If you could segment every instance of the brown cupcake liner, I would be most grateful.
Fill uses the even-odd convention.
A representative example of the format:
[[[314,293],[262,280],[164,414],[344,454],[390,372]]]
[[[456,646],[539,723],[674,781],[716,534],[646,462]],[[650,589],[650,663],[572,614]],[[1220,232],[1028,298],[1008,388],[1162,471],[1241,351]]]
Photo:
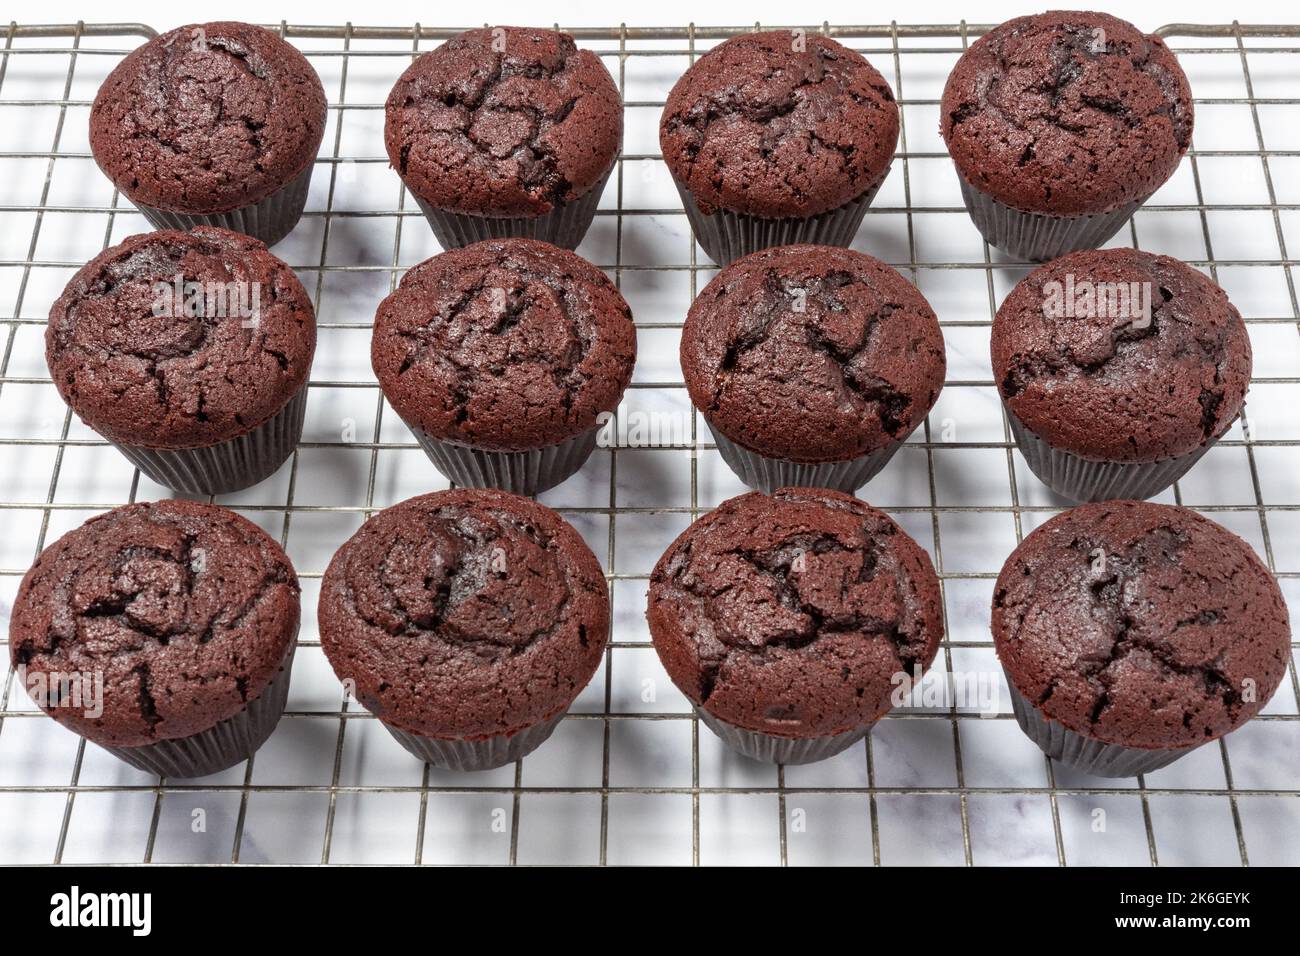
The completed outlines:
[[[294,451],[302,434],[308,388],[305,382],[282,410],[247,434],[211,446],[176,449],[162,449],[111,442],[134,465],[151,480],[174,490],[192,494],[217,495],[247,488],[267,478],[279,469]]]
[[[490,770],[518,761],[544,743],[559,725],[566,712],[562,713],[510,735],[499,735],[481,739],[463,738],[438,738],[409,733],[381,720],[384,726],[405,749],[420,760],[441,769],[468,772]]]
[[[555,206],[550,212],[537,217],[501,217],[477,216],[440,209],[415,196],[440,245],[446,250],[458,248],[489,239],[524,238],[539,240],[567,249],[577,249],[595,217],[601,196],[611,173],[607,173],[592,189],[572,202]]]
[[[803,218],[766,218],[720,209],[710,215],[702,212],[687,188],[673,178],[697,242],[715,262],[723,267],[748,254],[770,247],[803,243],[847,247],[851,245],[867,209],[889,173],[888,167],[877,183],[857,198],[834,210],[815,216]]]
[[[804,463],[760,455],[730,440],[705,419],[724,462],[749,486],[768,494],[780,488],[793,486],[830,488],[852,494],[882,470],[902,445],[903,441],[895,441],[880,449],[847,461]]]
[[[216,226],[254,237],[271,246],[289,234],[301,218],[307,199],[314,166],[314,160],[304,170],[288,183],[258,202],[229,212],[196,214],[164,210],[142,204],[133,200],[134,204],[156,229],[189,230],[197,226]]]
[[[1109,744],[1080,734],[1045,716],[1019,692],[1008,674],[1007,679],[1014,714],[1019,727],[1049,757],[1085,773],[1106,777],[1129,777],[1152,772],[1167,766],[1201,745],[1155,749]]]
[[[1099,248],[1120,230],[1150,195],[1123,205],[1111,211],[1092,215],[1060,216],[1020,210],[1002,203],[970,183],[958,172],[964,203],[977,229],[990,244],[1013,256],[1030,261],[1047,261],[1075,251]]]
[[[847,749],[864,738],[871,729],[871,725],[828,736],[804,738],[785,737],[746,730],[724,721],[697,705],[695,711],[701,721],[726,744],[745,756],[758,761],[791,765],[812,763],[831,757]]]
[[[437,469],[457,486],[479,488],[495,488],[526,496],[536,495],[559,484],[580,470],[595,449],[600,428],[593,428],[563,442],[540,449],[521,451],[495,451],[435,438],[417,426],[407,422],[408,427]]]
[[[287,701],[296,644],[291,641],[288,653],[279,670],[257,698],[249,702],[242,711],[207,730],[191,736],[134,747],[116,747],[100,744],[102,748],[137,769],[168,778],[193,778],[218,773],[250,758],[270,736],[281,718]]]
[[[1183,455],[1151,462],[1131,462],[1092,460],[1054,447],[1034,434],[1003,403],[1017,445],[1034,475],[1056,493],[1079,502],[1123,499],[1142,500],[1154,497],[1172,485],[1191,469],[1218,440],[1218,436],[1192,452]]]

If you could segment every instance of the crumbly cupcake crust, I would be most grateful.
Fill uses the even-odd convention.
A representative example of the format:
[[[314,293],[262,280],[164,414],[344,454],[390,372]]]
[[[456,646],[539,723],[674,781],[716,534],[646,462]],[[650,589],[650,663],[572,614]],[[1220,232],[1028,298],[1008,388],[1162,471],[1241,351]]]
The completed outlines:
[[[991,625],[996,649],[1010,681],[1041,713],[1079,734],[1108,743],[1140,748],[1179,748],[1203,743],[1234,730],[1259,712],[1283,679],[1289,654],[1290,628],[1285,603],[1275,580],[1247,543],[1221,526],[1186,508],[1132,501],[1085,504],[1053,518],[1027,537],[1007,561],[995,586]]]
[[[322,645],[340,679],[352,682],[357,699],[381,720],[409,733],[438,738],[483,738],[517,732],[562,713],[588,682],[601,660],[610,624],[608,590],[599,563],[577,532],[552,510],[526,498],[494,490],[462,489],[421,496],[384,510],[368,521],[334,556],[323,578],[319,614]]]
[[[393,87],[386,105],[385,142],[392,165],[415,195],[438,209],[492,217],[539,216],[589,193],[610,172],[621,146],[623,125],[621,101],[613,79],[597,55],[578,48],[570,35],[549,30],[515,27],[495,27],[467,31],[417,59]]]
[[[196,214],[226,212],[256,203],[291,181],[313,162],[323,136],[326,113],[326,96],[316,71],[295,47],[261,27],[233,21],[187,25],[153,38],[124,58],[102,85],[91,108],[90,145],[99,167],[129,199],[164,210]]]
[[[673,177],[687,189],[706,216],[718,208],[761,217],[811,217],[840,207],[878,185],[888,171],[899,135],[899,111],[889,84],[864,57],[826,36],[773,30],[730,38],[702,55],[676,83],[666,102],[660,126],[661,151]]]
[[[1000,307],[993,323],[991,346],[993,373],[1009,410],[1034,434],[1053,446],[1090,459],[1135,462],[1155,461],[1187,454],[1218,438],[1241,412],[1252,369],[1252,351],[1245,323],[1222,289],[1201,272],[1173,258],[1130,249],[1077,251],[1038,268],[1020,282]]]
[[[684,324],[680,353],[684,376],[693,403],[726,437],[759,454],[802,462],[848,460],[906,438],[926,416],[942,388],[946,367],[944,340],[938,321],[923,295],[896,271],[869,255],[834,247],[798,245],[759,251],[724,268],[697,297]]]
[[[941,103],[941,132],[958,171],[972,186],[1015,209],[1066,216],[1101,213],[1147,197],[1170,177],[1191,143],[1194,107],[1189,83],[1176,58],[1162,40],[1110,15],[1080,11],[1054,11],[1006,21],[971,45],[950,74]]]
[[[866,726],[890,710],[903,674],[909,683],[934,660],[944,630],[938,580],[926,553],[886,515],[850,495],[825,489],[785,488],[769,496],[754,492],[728,500],[688,528],[659,560],[651,576],[648,617],[655,648],[673,681],[695,705],[736,727],[778,736],[806,738],[838,734]]]
[[[435,256],[407,272],[396,290],[378,308],[372,342],[372,365],[386,397],[403,419],[435,437],[493,450],[529,450],[553,445],[598,425],[598,415],[615,410],[631,378],[636,352],[636,332],[628,305],[602,270],[573,253],[532,239],[488,240]]]
[[[186,232],[165,230],[134,236],[98,255],[75,274],[51,310],[46,333],[46,359],[54,382],[62,397],[88,426],[113,441],[155,448],[186,448],[212,445],[248,433],[280,411],[306,382],[315,350],[316,326],[311,300],[293,271],[256,239],[222,229],[202,227]],[[205,299],[197,314],[186,314],[187,284],[196,284]],[[208,290],[221,291],[210,300],[224,308],[208,308]],[[182,281],[181,295],[175,295],[177,277]]]
[[[291,563],[278,544],[256,525],[225,508],[181,499],[127,505],[96,517],[59,539],[42,553],[20,584],[10,621],[10,660],[31,682],[38,677],[52,688],[60,676],[81,680],[83,706],[44,706],[53,719],[99,744],[130,748],[198,734],[237,714],[262,693],[287,658],[299,624],[299,584]],[[96,716],[83,694],[97,684],[102,686],[102,713]]]

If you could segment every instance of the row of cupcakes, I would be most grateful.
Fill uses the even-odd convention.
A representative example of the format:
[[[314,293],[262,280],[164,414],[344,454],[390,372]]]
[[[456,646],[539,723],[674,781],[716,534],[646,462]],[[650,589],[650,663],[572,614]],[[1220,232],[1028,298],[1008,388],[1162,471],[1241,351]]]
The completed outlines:
[[[1009,556],[994,587],[991,628],[1017,722],[1046,755],[1095,775],[1129,776],[1153,771],[1243,725],[1262,709],[1285,677],[1290,651],[1289,619],[1278,584],[1246,542],[1184,507],[1119,500],[1080,506],[1048,520]],[[54,720],[141,770],[167,777],[207,776],[250,758],[272,733],[286,707],[300,613],[299,580],[282,548],[253,523],[217,505],[167,500],[123,507],[92,519],[47,547],[22,581],[11,614],[8,649],[17,681]],[[322,579],[318,613],[321,646],[347,694],[376,716],[406,750],[436,768],[484,771],[519,760],[546,741],[605,658],[611,618],[608,587],[598,560],[576,531],[552,510],[530,499],[494,490],[460,489],[415,497],[373,515],[335,554]],[[885,514],[856,498],[829,489],[789,488],[733,498],[697,520],[661,556],[650,578],[647,613],[653,645],[668,675],[712,732],[746,757],[786,764],[822,760],[854,745],[892,708],[907,704],[937,656],[945,628],[940,582],[925,551]]]
[[[256,239],[213,227],[136,235],[100,254],[75,274],[49,314],[46,355],[52,381],[75,413],[157,484],[191,494],[224,494],[264,480],[289,460],[301,438],[317,332],[310,298],[291,270]],[[383,394],[440,472],[458,485],[539,494],[575,474],[590,457],[631,381],[638,346],[629,305],[603,271],[572,252],[532,239],[487,240],[440,254],[406,271],[397,289],[378,305],[371,340],[372,367]],[[1182,261],[1130,249],[1076,252],[1041,266],[1016,285],[996,313],[991,336],[992,368],[1014,438],[1034,474],[1073,501],[1154,497],[1184,475],[1242,415],[1253,360],[1246,325],[1221,288]],[[879,472],[930,413],[946,379],[945,341],[937,317],[920,291],[887,264],[863,253],[831,246],[797,245],[760,250],[727,266],[701,291],[684,321],[679,354],[685,385],[725,461],[746,484],[762,491],[800,484],[855,492]],[[200,296],[239,288],[256,291],[258,304],[246,315]]]
[[[967,210],[986,240],[1018,257],[1041,261],[1104,244],[1173,173],[1192,140],[1193,104],[1186,76],[1163,41],[1107,14],[1059,10],[1006,22],[971,44],[950,74],[941,103],[941,131],[955,165]],[[900,130],[900,110],[888,82],[863,56],[826,36],[796,29],[735,36],[700,56],[670,90],[660,123],[660,147],[700,246],[722,266],[761,248],[801,243],[848,247],[893,162]],[[599,57],[556,30],[487,26],[460,34],[417,58],[394,85],[386,103],[384,140],[389,159],[447,250],[491,238],[525,237],[575,249],[588,229],[622,145],[623,119],[619,92]],[[272,244],[292,230],[302,213],[326,120],[326,99],[319,77],[299,51],[271,32],[248,24],[220,22],[183,27],[148,41],[115,67],[94,100],[90,139],[95,160],[116,185],[159,229],[212,225],[245,232]]]

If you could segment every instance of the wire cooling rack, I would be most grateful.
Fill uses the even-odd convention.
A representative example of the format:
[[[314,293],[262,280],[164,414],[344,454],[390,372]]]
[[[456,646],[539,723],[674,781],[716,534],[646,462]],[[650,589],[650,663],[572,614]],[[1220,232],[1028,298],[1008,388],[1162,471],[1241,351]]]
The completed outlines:
[[[542,498],[569,517],[603,558],[614,602],[615,630],[602,667],[550,743],[517,765],[473,776],[444,773],[413,762],[365,711],[345,700],[319,649],[314,616],[320,576],[332,552],[373,510],[445,485],[381,397],[368,365],[368,333],[375,306],[408,267],[440,250],[382,153],[382,106],[389,87],[410,59],[458,30],[276,25],[319,70],[331,101],[326,138],[303,223],[277,248],[314,295],[321,330],[304,440],[288,466],[253,490],[217,499],[257,521],[286,545],[304,581],[304,619],[288,714],[251,762],[203,781],[158,780],[128,768],[44,718],[7,673],[0,698],[0,863],[435,863],[1262,864],[1294,862],[1300,851],[1300,689],[1295,664],[1264,714],[1238,732],[1144,779],[1117,781],[1082,776],[1045,759],[1011,721],[1004,692],[995,713],[956,697],[918,701],[881,722],[863,745],[819,765],[774,769],[729,753],[697,722],[656,661],[643,620],[645,582],[655,558],[695,516],[743,489],[721,462],[687,401],[675,355],[682,317],[714,268],[695,246],[657,149],[657,117],[669,87],[702,49],[748,28],[580,29],[571,32],[605,59],[625,99],[627,140],[583,253],[614,276],[637,315],[641,358],[623,416],[652,426],[598,452],[581,474]],[[904,111],[898,156],[855,244],[899,267],[932,301],[947,337],[950,380],[932,415],[885,472],[859,494],[892,513],[933,555],[944,586],[947,634],[937,671],[991,678],[999,674],[986,625],[993,578],[1021,536],[1065,506],[1030,475],[1011,444],[988,364],[988,328],[996,305],[1028,268],[985,245],[968,221],[937,128],[941,85],[962,49],[986,26],[815,26],[863,52],[890,81]],[[1183,257],[1221,282],[1246,317],[1256,353],[1247,417],[1165,499],[1196,507],[1248,539],[1268,561],[1300,618],[1300,315],[1292,250],[1300,246],[1300,27],[1165,26],[1197,93],[1196,145],[1173,178],[1115,241]],[[45,314],[73,270],[105,246],[148,227],[95,168],[85,136],[90,102],[108,70],[153,30],[141,24],[33,26],[0,26],[0,515],[0,624],[5,624],[18,580],[43,546],[99,510],[167,495],[66,412],[42,361]]]

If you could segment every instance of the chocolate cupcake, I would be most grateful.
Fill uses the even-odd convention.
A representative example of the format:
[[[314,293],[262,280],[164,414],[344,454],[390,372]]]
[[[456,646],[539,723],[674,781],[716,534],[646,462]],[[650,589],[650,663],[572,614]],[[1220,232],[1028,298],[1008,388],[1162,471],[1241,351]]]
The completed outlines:
[[[386,104],[385,141],[390,161],[419,204],[444,250],[494,238],[529,237],[571,249],[578,246],[595,216],[600,197],[621,147],[623,123],[620,95],[607,69],[593,52],[578,49],[570,35],[542,28],[496,27],[466,31],[417,59],[395,84]]]
[[[188,25],[153,38],[123,59],[100,87],[90,115],[90,144],[99,167],[156,228],[186,229],[202,225],[222,227],[253,236],[270,245],[288,235],[301,217],[326,118],[326,98],[318,75],[298,49],[261,27],[233,21]]]
[[[850,246],[867,208],[889,171],[899,133],[899,111],[888,83],[861,55],[825,36],[797,31],[774,31],[736,36],[709,50],[678,80],[667,99],[660,125],[661,149],[698,242],[709,256],[721,265],[763,248],[796,243]]]
[[[163,231],[131,237],[103,252],[76,273],[51,309],[46,335],[46,360],[59,393],[86,425],[105,437],[151,480],[179,491],[196,494],[218,494],[241,489],[267,478],[291,455],[301,434],[316,331],[311,301],[295,274],[258,240],[222,229],[200,227],[189,232]]]
[[[1049,756],[1084,771],[1103,776],[1130,776],[1155,771],[1202,744],[1235,730],[1260,711],[1285,676],[1291,633],[1284,599],[1275,580],[1247,543],[1217,524],[1185,508],[1131,500],[1082,505],[1053,518],[1026,538],[1006,562],[996,584],[992,613],[993,638],[1011,690],[1013,708],[1019,725]]]
[[[499,488],[528,496],[555,486],[579,470],[594,449],[604,413],[614,412],[631,377],[636,351],[636,334],[628,305],[603,272],[575,254],[544,243],[524,239],[489,240],[436,256],[407,271],[398,287],[378,308],[372,340],[372,364],[384,394],[440,471],[458,485]]]
[[[1080,251],[1039,267],[1019,283],[997,311],[991,334],[992,365],[1015,439],[1031,470],[1054,491],[1076,501],[1152,497],[1174,483],[1225,433],[1241,412],[1253,362],[1246,325],[1221,288],[1199,271],[1175,259],[1130,249]]]
[[[886,515],[852,496],[825,489],[785,488],[769,496],[752,492],[729,500],[691,525],[662,555],[651,576],[647,614],[654,646],[671,679],[695,706],[701,720],[733,748],[754,759],[791,764],[823,760],[862,739],[873,724],[903,698],[935,658],[944,630],[939,582],[926,553]]]
[[[249,521],[221,507],[182,500],[128,505],[93,518],[46,548],[20,583],[10,619],[9,650],[14,673],[36,703],[59,723],[139,769],[167,777],[198,777],[218,772],[251,757],[272,732],[284,710],[300,613],[298,580],[287,556],[268,535]]]
[[[689,311],[681,338],[681,365],[691,400],[703,415],[727,464],[749,485],[767,492],[789,485],[811,485],[853,492],[881,470],[930,410],[942,387],[946,366],[944,339],[936,317],[921,293],[894,270],[871,256],[836,247],[796,245],[755,252],[722,270],[703,290]]]
[[[1175,171],[1192,138],[1193,99],[1185,74],[1164,41],[1112,16],[1080,11],[1055,11],[1006,21],[970,46],[950,74],[941,103],[941,132],[956,167],[965,204],[977,228],[991,244],[1018,258],[1041,261],[1104,244]]]
[[[415,497],[376,514],[335,554],[323,578],[319,614],[322,647],[339,677],[407,750],[424,761],[447,770],[486,770],[519,760],[547,739],[598,667],[608,638],[610,615],[607,586],[598,561],[576,531],[555,512],[529,499],[492,490],[459,489]]]

